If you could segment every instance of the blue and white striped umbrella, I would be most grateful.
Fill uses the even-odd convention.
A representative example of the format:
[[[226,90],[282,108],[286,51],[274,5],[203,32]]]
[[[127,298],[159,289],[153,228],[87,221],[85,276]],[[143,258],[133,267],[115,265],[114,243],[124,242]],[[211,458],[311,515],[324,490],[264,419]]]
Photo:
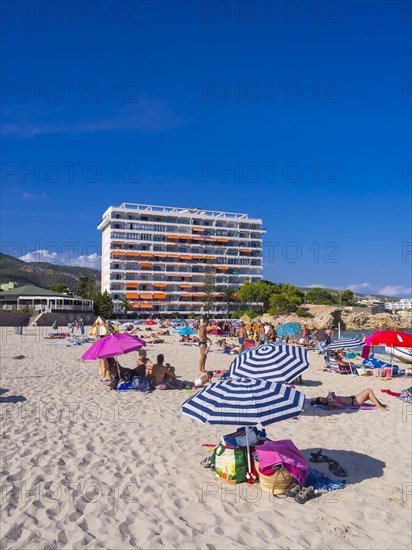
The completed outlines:
[[[330,351],[340,349],[349,349],[364,346],[364,342],[355,336],[350,338],[344,338],[338,339],[332,342],[324,348],[323,352]]]
[[[248,350],[235,358],[230,367],[230,378],[240,378],[244,377],[282,383],[290,383],[307,370],[309,366],[307,350],[301,347],[286,344],[282,345],[270,344],[265,344]]]
[[[301,331],[301,325],[298,323],[284,323],[276,328],[276,331],[278,335],[282,337],[286,337],[291,336]]]
[[[304,394],[283,384],[279,384],[261,380],[255,380],[243,378],[218,382],[210,385],[190,397],[181,406],[182,413],[203,423],[208,422],[212,424],[252,426],[259,424],[266,425],[298,416],[303,410],[305,398]]]

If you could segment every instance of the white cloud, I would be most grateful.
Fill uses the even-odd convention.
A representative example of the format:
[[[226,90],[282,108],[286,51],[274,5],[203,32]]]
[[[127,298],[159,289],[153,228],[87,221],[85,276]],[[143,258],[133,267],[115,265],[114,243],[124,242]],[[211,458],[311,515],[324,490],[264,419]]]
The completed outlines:
[[[304,285],[305,287],[310,288],[326,288],[326,285],[320,283],[318,284],[314,284]]]
[[[410,287],[406,287],[402,285],[387,285],[377,291],[377,294],[380,294],[388,296],[397,297],[403,296],[410,297],[412,293],[412,288]]]
[[[60,265],[87,267],[98,269],[101,269],[101,256],[96,253],[85,255],[74,256],[73,254],[67,251],[62,253],[54,252],[44,249],[31,251],[20,257],[19,259],[25,262],[45,262]]]
[[[356,283],[348,285],[347,288],[352,291],[356,293],[359,292],[361,293],[370,291],[372,286],[369,282],[364,282],[362,283]]]

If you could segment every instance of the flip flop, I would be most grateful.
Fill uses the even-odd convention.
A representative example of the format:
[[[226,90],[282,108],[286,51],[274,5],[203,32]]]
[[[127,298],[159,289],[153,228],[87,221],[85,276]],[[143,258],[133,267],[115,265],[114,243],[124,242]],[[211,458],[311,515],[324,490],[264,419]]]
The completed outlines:
[[[340,465],[337,461],[333,460],[329,460],[329,469],[331,473],[338,477],[347,477],[347,473]]]
[[[303,504],[312,499],[316,496],[313,486],[309,486],[301,490],[294,500],[298,503]]]
[[[317,463],[325,463],[329,462],[330,459],[325,455],[322,455],[322,449],[319,450],[319,451],[315,453],[311,453],[311,457],[309,460],[310,462]]]
[[[301,485],[297,483],[294,483],[290,488],[285,491],[285,495],[289,497],[295,498],[301,491],[302,489]]]

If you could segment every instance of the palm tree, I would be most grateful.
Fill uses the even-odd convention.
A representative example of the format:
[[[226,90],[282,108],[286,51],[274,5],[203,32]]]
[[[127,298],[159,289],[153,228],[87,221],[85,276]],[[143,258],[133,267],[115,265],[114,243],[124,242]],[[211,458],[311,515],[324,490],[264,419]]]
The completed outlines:
[[[228,286],[230,287],[225,287],[222,293],[225,301],[226,303],[226,320],[230,319],[229,318],[230,303],[234,300],[235,296],[236,290],[234,287]]]
[[[123,309],[125,314],[125,318],[127,319],[127,315],[129,308],[130,310],[130,305],[131,305],[129,301],[125,298],[126,299],[121,300],[121,305]]]

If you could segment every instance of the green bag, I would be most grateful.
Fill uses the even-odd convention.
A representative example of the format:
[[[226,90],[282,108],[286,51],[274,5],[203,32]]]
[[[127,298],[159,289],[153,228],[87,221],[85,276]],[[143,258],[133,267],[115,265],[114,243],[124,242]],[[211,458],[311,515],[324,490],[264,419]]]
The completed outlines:
[[[214,450],[211,459],[211,464],[221,480],[231,484],[236,484],[248,481],[247,480],[247,460],[245,448],[241,447],[231,448],[225,448],[225,446],[219,444]]]

